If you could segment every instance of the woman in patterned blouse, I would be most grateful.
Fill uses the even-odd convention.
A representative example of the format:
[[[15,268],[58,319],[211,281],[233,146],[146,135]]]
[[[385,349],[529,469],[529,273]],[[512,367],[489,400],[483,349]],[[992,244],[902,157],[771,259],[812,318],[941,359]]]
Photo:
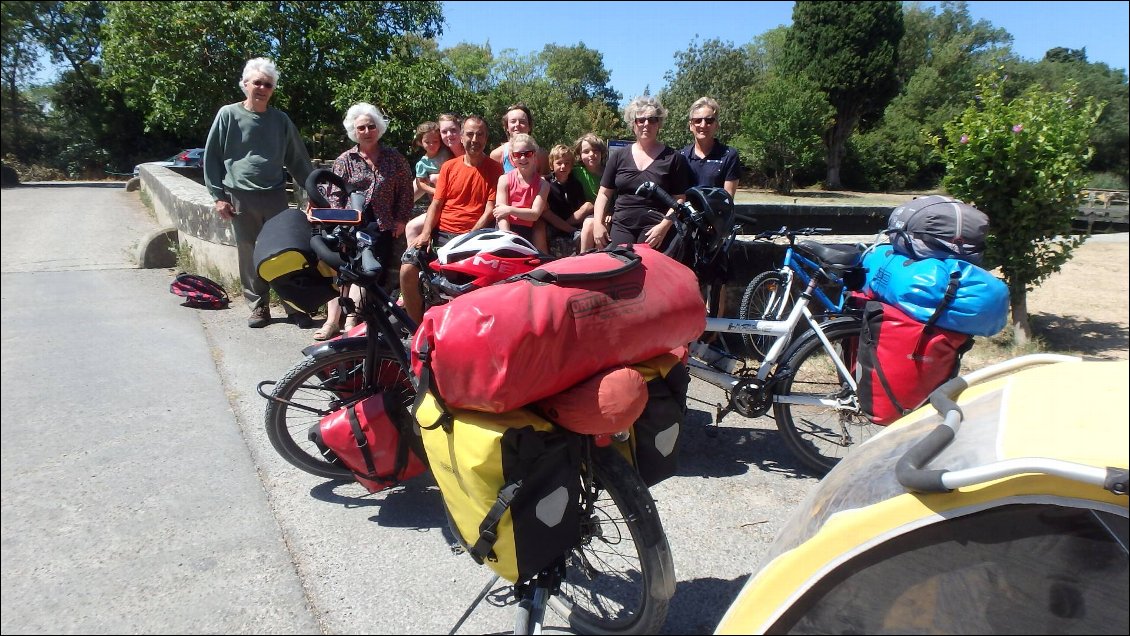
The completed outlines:
[[[406,159],[394,149],[379,143],[388,125],[387,119],[375,106],[362,102],[350,106],[343,122],[347,135],[358,144],[344,152],[334,161],[332,171],[350,185],[360,189],[365,193],[362,211],[363,227],[373,239],[373,252],[387,271],[395,262],[392,255],[394,240],[402,235],[411,216],[413,201],[412,181],[413,174]],[[340,308],[336,299],[327,304],[327,322],[315,334],[315,339],[322,340],[333,337],[339,330]],[[344,193],[334,187],[327,194],[328,202],[338,207],[347,207],[350,203]],[[355,326],[356,316],[349,315],[343,328],[347,331]],[[354,286],[349,292],[356,302],[360,300],[360,289]]]

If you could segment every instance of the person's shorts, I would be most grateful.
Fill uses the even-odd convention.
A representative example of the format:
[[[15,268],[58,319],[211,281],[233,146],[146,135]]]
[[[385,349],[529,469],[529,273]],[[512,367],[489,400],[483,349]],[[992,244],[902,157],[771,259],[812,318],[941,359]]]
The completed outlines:
[[[443,246],[458,235],[441,231],[436,231],[433,236],[430,246],[425,248],[427,250],[433,250]],[[418,248],[412,247],[408,247],[401,257],[401,263],[411,265],[416,263],[417,259]]]

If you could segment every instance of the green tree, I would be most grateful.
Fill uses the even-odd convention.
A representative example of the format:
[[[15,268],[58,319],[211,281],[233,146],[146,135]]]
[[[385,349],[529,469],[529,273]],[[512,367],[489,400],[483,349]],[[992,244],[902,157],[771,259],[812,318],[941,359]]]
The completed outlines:
[[[42,114],[23,92],[37,68],[37,56],[39,48],[33,29],[33,22],[36,2],[11,1],[0,3],[0,37],[2,41],[2,54],[0,66],[0,120],[3,129],[0,135],[0,156],[7,157],[11,155],[21,162],[32,161],[35,150],[42,142]]]
[[[146,1],[109,4],[104,34],[104,59],[109,80],[123,92],[127,103],[143,112],[149,130],[184,130],[202,141],[218,107],[241,98],[238,82],[245,60],[259,56],[270,57],[280,69],[280,81],[273,104],[287,111],[305,135],[340,131],[341,112],[337,92],[354,79],[394,59],[407,66],[415,59],[430,59],[411,47],[420,38],[432,38],[440,32],[442,18],[438,2],[218,2]],[[401,98],[407,104],[421,96],[405,93]]]
[[[793,190],[795,172],[811,167],[819,162],[823,148],[822,136],[836,113],[815,84],[803,77],[787,80],[773,74],[750,92],[744,110],[741,133],[733,143],[756,170],[766,175],[771,188],[780,193],[787,193]]]
[[[545,68],[545,77],[552,82],[564,88],[573,103],[582,104],[592,101],[601,101],[613,107],[617,105],[621,98],[620,94],[609,86],[610,74],[604,66],[602,53],[587,47],[582,41],[572,46],[562,46],[547,43],[537,57]]]
[[[1091,142],[1096,151],[1088,167],[1091,172],[1109,172],[1119,175],[1124,180],[1130,178],[1130,92],[1127,81],[1127,72],[1123,69],[1113,69],[1103,63],[1092,63],[1087,61],[1083,50],[1062,49],[1066,53],[1056,53],[1057,49],[1051,49],[1042,61],[1009,69],[1011,73],[1015,71],[1018,76],[1037,82],[1047,90],[1059,90],[1068,82],[1077,82],[1079,94],[1092,97],[1106,105],[1092,133]]]
[[[840,169],[846,142],[863,117],[880,114],[898,91],[898,46],[903,34],[903,16],[901,3],[892,1],[843,3],[799,1],[794,5],[792,26],[789,30],[783,60],[786,77],[805,75],[818,85],[836,111],[835,121],[824,134],[827,168],[826,189],[841,188]]]
[[[905,33],[899,48],[899,74],[902,91],[887,105],[880,123],[850,138],[845,180],[862,189],[895,190],[936,186],[943,173],[942,163],[929,139],[942,133],[944,124],[960,114],[972,97],[976,78],[1003,63],[1009,56],[1007,45],[1012,39],[1004,30],[995,28],[986,21],[972,21],[965,2],[943,2],[939,10],[914,3],[906,5],[904,17]]]
[[[946,164],[945,189],[954,196],[976,206],[989,216],[991,225],[985,260],[999,267],[1009,288],[1014,340],[1022,344],[1032,336],[1025,295],[1064,264],[1082,240],[1071,235],[1071,227],[1078,210],[1085,177],[1084,171],[1092,152],[1087,142],[1102,107],[1089,97],[1081,100],[1074,85],[1068,83],[1062,91],[1051,92],[1034,85],[1015,98],[1007,98],[1003,80],[994,72],[977,80],[975,101],[957,118],[945,126],[945,136],[937,140]]]
[[[757,50],[716,39],[710,39],[700,43],[694,40],[686,50],[676,53],[675,69],[664,74],[667,85],[659,94],[660,100],[669,111],[669,120],[662,132],[665,141],[676,148],[690,143],[692,137],[687,124],[690,106],[700,97],[710,96],[720,103],[722,127],[728,122],[741,122],[741,111],[751,87],[761,79],[764,66],[752,53]],[[736,133],[737,126],[731,123],[732,129]],[[725,128],[719,128],[720,137]]]
[[[445,49],[441,53],[444,62],[450,70],[451,77],[454,82],[466,91],[473,94],[484,94],[494,87],[492,72],[494,60],[489,42],[483,45],[464,43]]]

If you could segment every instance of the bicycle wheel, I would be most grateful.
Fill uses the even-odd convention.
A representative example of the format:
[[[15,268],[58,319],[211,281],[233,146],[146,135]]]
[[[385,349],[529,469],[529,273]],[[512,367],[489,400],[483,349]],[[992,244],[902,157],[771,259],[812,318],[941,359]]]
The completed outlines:
[[[550,598],[550,607],[569,624],[575,633],[606,634],[657,634],[666,619],[668,603],[674,592],[674,571],[669,546],[653,499],[638,473],[618,452],[611,448],[593,448],[593,478],[598,495],[591,519],[582,522],[582,541],[568,557],[566,572],[558,593]]]
[[[832,346],[833,354],[827,351],[814,332],[810,332],[796,344],[784,367],[792,370],[791,375],[782,379],[774,394],[782,400],[774,402],[774,413],[777,426],[790,450],[807,466],[822,476],[838,463],[851,446],[864,442],[883,429],[861,413],[849,384],[839,373],[830,355],[835,355],[851,370],[854,366],[860,331],[860,319],[842,319],[824,324],[823,329]],[[825,399],[837,404],[791,403],[788,398],[803,400]]]
[[[318,448],[307,436],[309,429],[324,416],[373,393],[373,391],[363,393],[363,364],[366,351],[362,348],[357,350],[339,351],[317,358],[308,357],[286,373],[276,386],[273,395],[290,403],[268,400],[265,421],[267,435],[274,449],[288,462],[300,469],[317,476],[335,479],[352,479],[352,473],[346,468],[333,466],[323,458]],[[378,351],[374,368],[375,390],[395,391],[407,408],[411,403],[415,395],[408,374],[388,351]]]
[[[788,294],[784,276],[780,271],[768,271],[760,274],[751,280],[743,295],[739,310],[739,319],[744,320],[782,320],[787,315],[795,300],[795,294]],[[777,338],[773,336],[750,334],[742,334],[743,341],[753,355],[760,360],[764,358]]]

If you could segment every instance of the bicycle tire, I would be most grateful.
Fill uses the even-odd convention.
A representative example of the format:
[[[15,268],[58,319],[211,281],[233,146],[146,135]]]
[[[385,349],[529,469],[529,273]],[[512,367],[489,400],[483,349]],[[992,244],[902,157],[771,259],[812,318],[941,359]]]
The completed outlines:
[[[739,319],[744,320],[784,320],[799,294],[785,294],[786,288],[784,275],[778,269],[761,273],[753,278],[746,288],[739,307]],[[743,343],[758,360],[763,360],[777,338],[773,336],[752,334],[742,334]]]
[[[881,426],[874,424],[855,407],[806,405],[775,400],[774,413],[776,423],[787,446],[806,466],[822,476],[832,469],[852,446],[862,443],[882,430]],[[790,396],[832,398],[850,401],[857,405],[849,385],[840,375],[815,332],[809,331],[785,358],[785,367],[791,371],[776,387],[775,394],[786,398]],[[822,328],[836,352],[845,362],[849,370],[853,368],[858,348],[861,320],[855,316],[822,324]]]
[[[307,357],[289,370],[277,384],[273,393],[274,397],[314,409],[313,413],[274,399],[269,399],[265,415],[265,425],[268,438],[278,454],[295,467],[314,475],[331,479],[352,479],[352,473],[346,468],[332,465],[324,459],[316,445],[307,438],[308,430],[324,416],[383,389],[398,391],[403,404],[408,408],[415,396],[407,374],[389,351],[377,351],[374,376],[377,380],[372,390],[366,390],[361,375],[366,350],[362,347],[357,349],[338,351],[316,358]],[[423,452],[411,435],[409,441],[417,455],[423,459]]]
[[[603,634],[657,634],[666,620],[668,604],[674,592],[674,569],[669,546],[655,503],[637,471],[614,448],[593,448],[593,477],[601,490],[591,521],[582,521],[582,541],[567,558],[566,571],[558,592],[550,598],[550,608],[569,624],[574,633]]]

